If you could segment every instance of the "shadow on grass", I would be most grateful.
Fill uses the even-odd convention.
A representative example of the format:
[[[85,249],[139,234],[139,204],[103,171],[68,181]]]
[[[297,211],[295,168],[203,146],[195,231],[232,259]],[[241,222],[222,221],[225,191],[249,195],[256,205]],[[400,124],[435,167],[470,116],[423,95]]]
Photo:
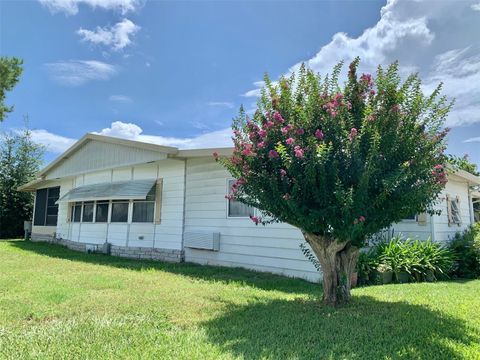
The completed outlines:
[[[219,346],[224,350],[246,359],[257,359],[261,358],[282,359],[290,358],[303,359],[465,359],[452,345],[468,346],[480,341],[480,336],[469,334],[463,321],[423,307],[402,302],[392,303],[379,301],[369,296],[355,296],[350,305],[334,309],[327,308],[314,301],[291,300],[258,301],[247,305],[230,305],[223,315],[203,324],[210,341]]]
[[[171,263],[148,260],[140,260],[117,257],[100,254],[88,254],[71,250],[60,245],[37,242],[12,240],[8,242],[14,246],[22,250],[33,252],[40,255],[73,261],[79,261],[91,264],[107,266],[136,271],[148,270],[153,269],[190,277],[196,279],[208,281],[220,281],[226,283],[238,283],[265,290],[274,290],[289,293],[300,293],[318,296],[321,291],[319,284],[314,284],[300,279],[296,279],[265,273],[251,271],[240,268],[232,268],[213,266],[207,266],[190,263]]]

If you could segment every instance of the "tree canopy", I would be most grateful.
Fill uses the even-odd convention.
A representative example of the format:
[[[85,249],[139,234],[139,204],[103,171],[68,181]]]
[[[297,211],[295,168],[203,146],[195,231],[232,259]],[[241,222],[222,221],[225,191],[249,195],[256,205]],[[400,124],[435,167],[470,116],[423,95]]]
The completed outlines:
[[[288,77],[281,77],[278,82],[273,82],[265,75],[265,86],[256,111],[251,118],[242,109],[233,124],[234,153],[230,158],[218,158],[237,180],[233,187],[233,197],[239,201],[258,208],[262,215],[252,217],[253,222],[265,224],[274,221],[286,222],[300,229],[322,264],[324,283],[327,264],[320,257],[319,251],[330,246],[337,249],[337,256],[348,249],[355,250],[364,245],[369,236],[414,213],[433,211],[433,202],[446,183],[445,129],[444,122],[452,104],[441,93],[441,84],[429,96],[422,94],[420,77],[412,75],[402,81],[396,62],[386,69],[379,66],[375,77],[369,74],[357,74],[359,58],[350,64],[344,87],[339,85],[342,63],[335,67],[331,75],[323,77],[304,66]]]
[[[6,106],[5,104],[6,92],[12,90],[19,80],[23,70],[22,68],[23,60],[13,57],[12,58],[6,57],[0,57],[0,123],[4,120],[9,113],[13,111],[13,106]]]

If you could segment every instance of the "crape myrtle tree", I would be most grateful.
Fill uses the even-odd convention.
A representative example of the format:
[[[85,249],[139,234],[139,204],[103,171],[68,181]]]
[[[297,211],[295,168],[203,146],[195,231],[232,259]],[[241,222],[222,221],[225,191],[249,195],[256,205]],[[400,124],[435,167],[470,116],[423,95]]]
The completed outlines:
[[[379,67],[375,78],[368,74],[357,75],[358,57],[350,64],[346,84],[341,88],[338,80],[342,66],[337,64],[331,75],[324,77],[303,66],[295,73],[274,83],[266,76],[258,108],[251,119],[242,110],[233,123],[234,152],[231,157],[214,156],[236,179],[230,197],[257,208],[261,215],[250,217],[257,225],[275,222],[284,222],[299,228],[319,261],[323,275],[323,302],[334,306],[350,300],[351,276],[354,271],[360,250],[370,236],[413,213],[425,212],[433,213],[433,204],[446,182],[445,136],[448,131],[442,127],[452,104],[440,95],[441,85],[429,96],[423,95],[420,78],[413,74],[403,82],[399,75],[397,62],[385,69]]]

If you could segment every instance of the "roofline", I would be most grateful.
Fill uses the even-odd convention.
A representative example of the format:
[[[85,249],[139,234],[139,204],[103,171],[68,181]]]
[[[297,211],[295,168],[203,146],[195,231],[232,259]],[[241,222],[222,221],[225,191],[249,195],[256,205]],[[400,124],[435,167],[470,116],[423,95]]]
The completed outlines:
[[[116,144],[135,147],[153,151],[159,151],[168,155],[176,155],[178,152],[178,148],[165,146],[142,142],[132,140],[128,140],[115,137],[100,135],[91,133],[87,133],[47,166],[40,171],[37,175],[38,177],[42,177],[61,162],[69,158],[69,156],[88,140],[94,140],[103,142],[107,143]]]
[[[192,158],[203,157],[213,157],[213,153],[215,153],[215,152],[220,156],[229,156],[233,154],[233,147],[226,147],[222,148],[215,148],[193,149],[179,150],[178,154],[174,157]]]
[[[461,169],[457,169],[459,170],[453,170],[455,171],[451,174],[464,180],[469,184],[467,185],[471,186],[480,185],[480,176],[477,176],[466,171]]]

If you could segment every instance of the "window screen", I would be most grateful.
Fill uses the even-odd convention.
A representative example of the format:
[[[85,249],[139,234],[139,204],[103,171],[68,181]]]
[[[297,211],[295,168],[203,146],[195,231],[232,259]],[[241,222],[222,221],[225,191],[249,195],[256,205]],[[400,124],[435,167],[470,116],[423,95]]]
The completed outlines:
[[[46,212],[47,190],[48,189],[40,189],[36,191],[35,205],[34,218],[34,225],[37,226],[45,226]]]
[[[56,202],[59,198],[60,191],[60,187],[52,187],[54,188],[41,189],[37,190],[36,195],[34,218],[34,225],[39,226],[57,226],[58,210],[58,206]]]
[[[133,209],[132,222],[153,222],[154,214],[154,201],[134,201],[133,205]]]
[[[96,209],[95,222],[107,222],[108,218],[108,214],[109,204],[108,202],[97,202],[96,205]]]
[[[94,203],[92,202],[84,202],[83,205],[83,211],[82,222],[93,222],[93,217]]]
[[[112,205],[111,222],[127,222],[128,220],[128,207],[129,203],[125,201],[119,200],[112,200]]]
[[[254,214],[254,208],[248,205],[247,205],[235,200],[228,200],[228,217],[246,217],[253,216]],[[232,186],[235,181],[236,180],[231,180],[228,182],[229,194],[233,193],[232,192]]]
[[[451,223],[460,225],[461,221],[459,204],[459,200],[456,198],[450,200],[450,217],[449,222]]]

